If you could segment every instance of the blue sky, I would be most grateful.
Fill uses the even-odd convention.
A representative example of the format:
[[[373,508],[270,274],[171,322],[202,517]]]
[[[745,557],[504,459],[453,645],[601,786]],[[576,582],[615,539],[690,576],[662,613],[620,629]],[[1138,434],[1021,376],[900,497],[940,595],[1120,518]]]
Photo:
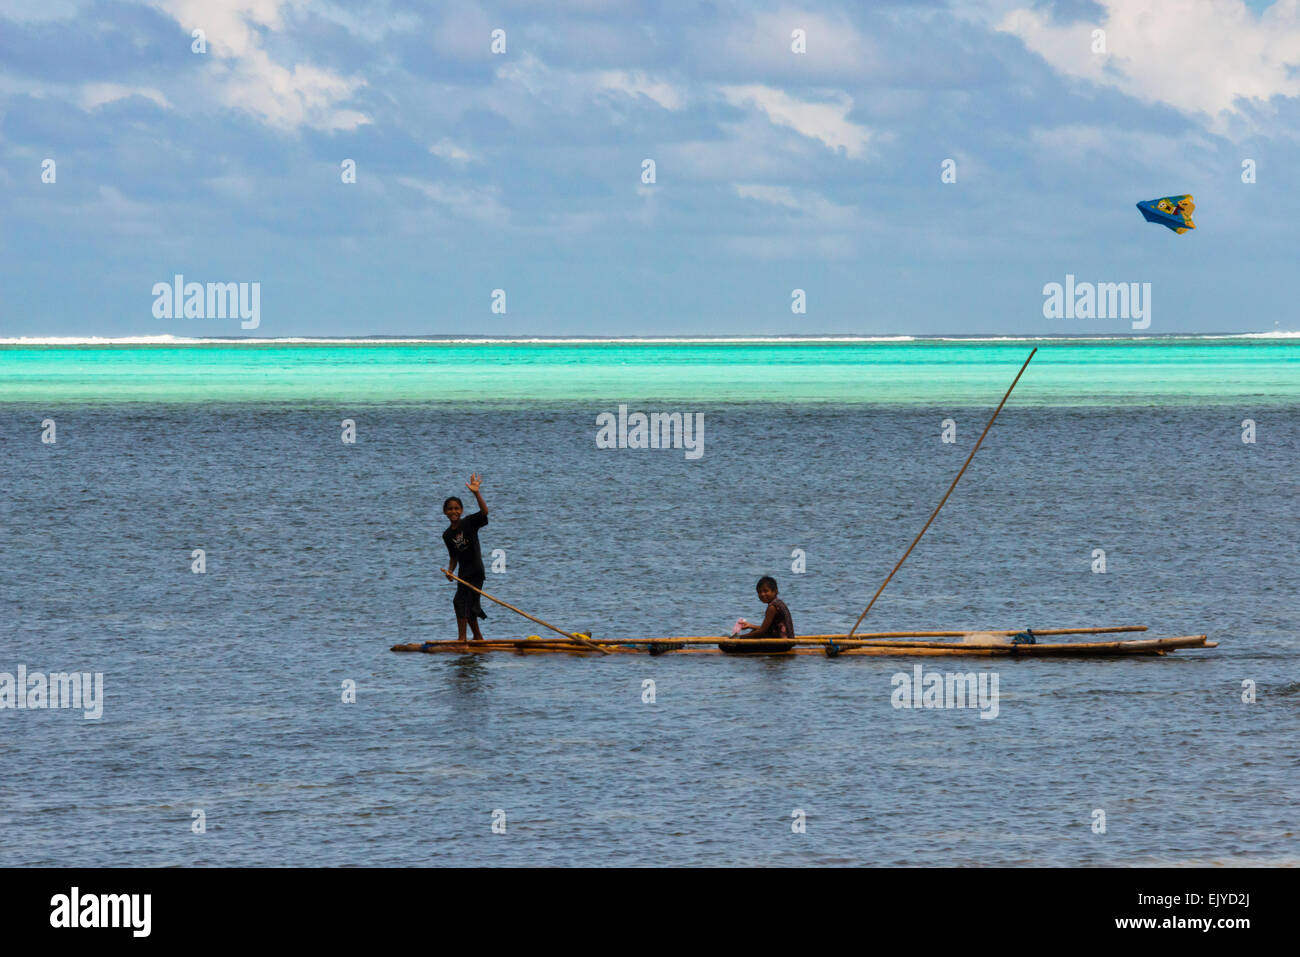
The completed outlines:
[[[152,286],[162,280],[261,283],[261,336],[405,335],[1129,333],[1128,321],[1044,318],[1042,286],[1074,274],[1080,281],[1152,283],[1152,333],[1294,329],[1300,133],[1300,5],[1229,0],[964,0],[900,3],[308,3],[291,0],[155,0],[151,3],[7,0],[0,30],[0,336],[243,335],[236,320],[154,318]],[[1182,191],[1195,194],[1197,230],[1181,236],[1143,221],[1135,202]],[[806,290],[807,314],[790,312],[794,288]],[[490,311],[496,288],[506,290],[506,315]],[[793,30],[805,30],[807,53],[791,52]],[[1256,162],[1257,183],[1242,183],[1242,161]],[[193,29],[205,30],[206,53],[191,52]],[[655,160],[656,183],[641,183],[643,160]],[[356,183],[341,182],[343,160],[356,161]],[[945,159],[956,161],[956,183],[940,182]],[[490,50],[495,29],[505,30],[505,54]],[[55,160],[55,183],[42,183],[44,160]],[[1106,52],[1093,52],[1093,30],[1105,30]]]

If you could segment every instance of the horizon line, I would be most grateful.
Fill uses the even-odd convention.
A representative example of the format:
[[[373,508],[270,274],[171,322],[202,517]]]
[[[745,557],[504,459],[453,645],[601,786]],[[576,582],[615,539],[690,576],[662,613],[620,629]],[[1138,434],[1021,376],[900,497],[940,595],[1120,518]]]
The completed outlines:
[[[171,334],[111,336],[32,336],[0,337],[0,346],[117,345],[238,345],[263,346],[296,344],[337,345],[494,344],[729,344],[794,343],[892,343],[938,341],[996,342],[1073,341],[1133,341],[1183,339],[1283,339],[1300,338],[1300,331],[1274,330],[1253,332],[1161,333],[1139,335],[1120,333],[1069,334],[1063,333],[1023,335],[999,334],[827,334],[709,335],[653,335],[639,336],[617,335],[534,335],[468,336],[452,334],[400,335],[378,334],[355,336],[295,336],[273,337],[241,336],[176,336]]]

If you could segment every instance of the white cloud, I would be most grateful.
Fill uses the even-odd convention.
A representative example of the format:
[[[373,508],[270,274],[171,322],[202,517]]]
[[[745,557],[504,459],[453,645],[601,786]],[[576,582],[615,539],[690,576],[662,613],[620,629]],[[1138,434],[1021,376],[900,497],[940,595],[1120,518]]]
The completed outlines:
[[[83,109],[89,111],[109,103],[135,96],[140,96],[153,102],[165,109],[170,109],[171,105],[163,94],[155,88],[133,87],[111,83],[92,83],[83,87],[81,93],[81,104]]]
[[[78,214],[81,221],[102,224],[117,234],[139,236],[160,236],[166,232],[164,220],[158,216],[155,207],[130,199],[114,186],[100,185],[97,189],[97,198],[83,203]]]
[[[429,147],[429,152],[437,157],[459,164],[466,164],[478,160],[477,155],[468,150],[457,145],[447,138],[443,139]]]
[[[1031,141],[1055,160],[1087,165],[1101,159],[1109,162],[1127,162],[1157,165],[1161,168],[1181,167],[1192,168],[1191,154],[1207,154],[1212,150],[1205,134],[1199,133],[1174,137],[1160,133],[1081,124],[1068,124],[1055,127],[1036,127],[1031,132]]]
[[[709,57],[709,61],[728,65],[728,72],[748,71],[752,75],[779,75],[783,77],[816,77],[822,79],[863,77],[878,67],[880,58],[869,39],[860,34],[851,22],[842,16],[811,12],[800,8],[788,7],[777,11],[757,13],[750,20],[737,20],[720,36],[697,39],[697,55]],[[796,28],[805,31],[807,53],[797,54],[792,51],[792,33]]]
[[[507,84],[521,89],[531,97],[545,102],[547,107],[575,113],[589,110],[594,98],[612,93],[634,98],[641,96],[668,110],[682,110],[686,104],[686,95],[682,89],[662,79],[655,78],[641,71],[579,71],[552,68],[531,53],[524,53],[516,60],[504,64],[496,70],[497,78]],[[516,105],[514,109],[534,110],[530,104]],[[509,113],[503,103],[500,111]],[[517,95],[511,92],[511,97],[518,101]]]
[[[322,130],[349,130],[371,122],[365,114],[355,110],[340,108],[336,104],[349,98],[364,82],[305,64],[297,64],[291,70],[274,62],[265,51],[256,48],[237,60],[223,76],[220,96],[225,105],[252,113],[271,126],[290,130],[305,126]]]
[[[998,29],[1016,36],[1065,75],[1116,88],[1145,102],[1167,104],[1185,113],[1206,115],[1220,131],[1228,118],[1249,104],[1260,105],[1275,97],[1300,97],[1300,4],[1295,0],[1279,0],[1258,17],[1240,0],[1098,0],[1105,12],[1099,23],[1079,22],[1055,25],[1042,13],[1025,7],[1009,12],[998,25]],[[1107,54],[1092,53],[1092,30],[1104,28]]]
[[[363,112],[339,106],[365,84],[361,78],[345,77],[331,71],[301,63],[288,67],[274,61],[262,46],[262,32],[283,32],[285,8],[304,8],[307,0],[152,0],[152,5],[174,18],[187,32],[203,29],[218,99],[223,105],[253,114],[270,126],[290,130],[306,127],[323,130],[350,130],[371,121]]]
[[[698,180],[731,183],[740,169],[747,176],[790,180],[807,172],[807,158],[785,144],[771,142],[776,138],[772,126],[764,120],[760,128],[756,128],[757,122],[739,125],[727,124],[725,128],[727,136],[664,144],[656,151],[656,157],[662,156],[659,173],[661,178],[670,171],[677,175]]]
[[[856,223],[855,211],[852,207],[836,205],[812,190],[795,190],[790,187],[760,184],[735,184],[735,191],[740,198],[753,200],[802,214],[810,221],[821,227],[850,227]]]
[[[255,196],[257,189],[257,183],[253,178],[245,175],[229,174],[206,179],[208,185],[217,190],[231,196],[244,201],[250,200]]]
[[[855,159],[863,157],[873,136],[872,131],[849,121],[847,117],[853,106],[853,99],[843,92],[837,92],[833,102],[808,102],[798,100],[781,90],[761,85],[723,86],[722,93],[729,102],[737,106],[753,106],[762,111],[773,124],[790,128],[804,136],[818,140],[834,151],[843,150],[847,157]]]
[[[468,188],[409,177],[399,177],[397,182],[420,193],[430,200],[449,209],[459,217],[493,223],[503,223],[507,217],[506,211],[499,202],[494,188]]]
[[[736,184],[735,189],[738,195],[742,198],[755,199],[770,204],[798,210],[803,208],[789,187],[746,184]]]
[[[82,5],[78,0],[6,0],[4,14],[5,18],[13,22],[22,23],[41,23],[68,19],[77,15]]]
[[[300,7],[305,5],[303,0],[152,0],[151,5],[176,20],[186,31],[203,29],[209,52],[221,58],[240,58],[261,47],[258,28],[277,33],[285,29],[281,10],[288,5]]]
[[[312,13],[337,24],[353,35],[374,43],[385,41],[389,34],[416,32],[422,25],[420,18],[413,13],[384,10],[381,15],[365,4],[356,4],[351,0],[332,2],[328,0],[313,0],[311,7]]]
[[[596,74],[594,79],[598,89],[619,92],[632,96],[643,95],[667,110],[674,111],[684,108],[686,99],[684,93],[677,87],[665,81],[651,79],[643,72],[605,71]]]

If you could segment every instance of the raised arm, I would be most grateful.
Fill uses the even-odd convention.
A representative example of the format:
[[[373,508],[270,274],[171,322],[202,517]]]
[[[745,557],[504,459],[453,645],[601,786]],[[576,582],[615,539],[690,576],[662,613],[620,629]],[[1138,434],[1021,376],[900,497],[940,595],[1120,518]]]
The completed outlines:
[[[486,518],[489,510],[487,505],[480,492],[481,477],[476,473],[471,475],[470,481],[466,484],[466,488],[475,496],[480,511]]]

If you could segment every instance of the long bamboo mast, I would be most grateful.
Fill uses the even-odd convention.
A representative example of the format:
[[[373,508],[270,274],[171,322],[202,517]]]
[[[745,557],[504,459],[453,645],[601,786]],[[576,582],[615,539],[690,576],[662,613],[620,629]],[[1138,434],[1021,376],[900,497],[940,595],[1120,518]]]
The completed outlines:
[[[1034,347],[1000,402],[955,478],[921,530],[886,578],[881,584],[862,613],[848,632],[848,638],[852,639],[855,632],[880,595],[926,532],[946,502],[986,437],[998,415],[1036,352],[1038,347]]]

